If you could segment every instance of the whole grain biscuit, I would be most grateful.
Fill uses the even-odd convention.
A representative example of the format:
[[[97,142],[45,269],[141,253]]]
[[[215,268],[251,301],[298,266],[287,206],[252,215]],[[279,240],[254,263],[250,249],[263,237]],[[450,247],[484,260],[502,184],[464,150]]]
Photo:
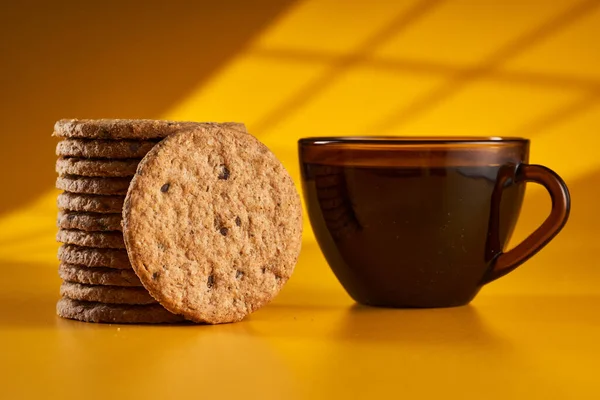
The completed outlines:
[[[92,213],[68,211],[59,211],[56,224],[59,228],[66,229],[77,229],[83,231],[97,232],[114,231],[118,231],[122,230],[121,225],[121,214]]]
[[[133,267],[145,287],[168,310],[196,322],[223,323],[238,321],[272,300],[292,274],[301,246],[302,221],[300,200],[292,179],[274,155],[253,136],[217,125],[211,125],[168,137],[150,151],[142,161],[128,191],[123,214],[123,230],[128,253]]]
[[[58,272],[61,279],[68,282],[72,282],[90,285],[130,286],[138,287],[142,285],[139,279],[132,269],[118,269],[98,267],[87,267],[79,265],[66,263],[62,262],[59,266]]]
[[[58,259],[65,263],[75,264],[95,268],[131,269],[131,265],[126,251],[121,249],[104,249],[87,247],[65,244],[58,249]]]
[[[64,139],[57,144],[56,151],[56,155],[66,157],[92,158],[109,159],[123,159],[142,158],[158,142],[154,140],[104,140],[82,139]]]
[[[110,178],[106,177],[85,177],[74,175],[61,175],[57,177],[56,184],[56,188],[64,190],[68,192],[84,194],[109,195],[125,195],[131,181],[131,177],[114,177]]]
[[[104,285],[86,285],[78,283],[68,282],[62,282],[60,289],[60,295],[74,300],[89,301],[111,304],[149,304],[156,303],[156,300],[142,287],[102,286]]]
[[[67,192],[63,192],[57,198],[57,205],[60,210],[64,210],[85,212],[108,213],[121,213],[125,197],[119,195],[111,196],[82,194],[78,194]]]
[[[54,136],[73,138],[104,139],[114,140],[117,139],[154,139],[163,138],[175,133],[199,126],[205,125],[194,122],[154,120],[101,119],[92,120],[88,119],[64,119],[56,122],[54,128]],[[237,123],[224,123],[233,129],[245,131],[245,125]]]
[[[72,319],[87,322],[106,323],[129,324],[154,324],[173,323],[184,322],[183,317],[171,313],[158,304],[140,305],[105,304],[94,302],[79,301],[66,298],[61,298],[57,303],[57,315],[64,318]]]
[[[121,225],[122,215],[118,213],[111,214],[107,213],[89,213],[81,212],[59,211],[57,219],[57,227],[64,229],[74,229],[86,231],[121,231],[122,229]]]
[[[129,177],[134,175],[140,160],[135,158],[133,159],[111,160],[107,159],[92,159],[63,157],[59,157],[56,162],[56,172],[63,175],[67,174],[94,177]]]
[[[125,248],[122,232],[89,232],[71,229],[60,229],[56,236],[56,241],[63,243],[89,247],[121,249]]]

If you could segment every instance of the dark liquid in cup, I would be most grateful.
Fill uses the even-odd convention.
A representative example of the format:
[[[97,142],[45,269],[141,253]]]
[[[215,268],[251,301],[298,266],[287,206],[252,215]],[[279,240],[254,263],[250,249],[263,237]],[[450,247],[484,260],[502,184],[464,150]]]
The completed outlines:
[[[403,307],[419,306],[424,307],[449,306],[466,304],[475,296],[495,256],[504,249],[516,223],[524,195],[525,185],[508,182],[504,188],[497,188],[499,166],[410,168],[406,167],[364,167],[303,164],[305,194],[315,235],[334,272],[355,300],[364,304]],[[501,192],[498,204],[492,211],[492,196]]]

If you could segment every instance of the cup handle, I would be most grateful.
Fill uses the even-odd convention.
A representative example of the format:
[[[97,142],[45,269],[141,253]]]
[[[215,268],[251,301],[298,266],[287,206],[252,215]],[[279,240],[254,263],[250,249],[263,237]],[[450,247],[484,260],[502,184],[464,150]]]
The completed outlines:
[[[518,245],[507,252],[502,252],[496,255],[492,268],[484,278],[482,284],[487,284],[511,272],[538,252],[558,234],[567,222],[570,211],[570,194],[564,181],[553,171],[543,166],[530,164],[521,164],[514,170],[513,183],[526,182],[533,182],[543,185],[549,193],[552,201],[552,207],[551,212],[542,225]],[[492,202],[493,213],[499,213],[499,198]],[[492,224],[490,228],[497,230],[499,224]],[[501,185],[512,179],[504,177]],[[497,232],[492,232],[496,236]]]

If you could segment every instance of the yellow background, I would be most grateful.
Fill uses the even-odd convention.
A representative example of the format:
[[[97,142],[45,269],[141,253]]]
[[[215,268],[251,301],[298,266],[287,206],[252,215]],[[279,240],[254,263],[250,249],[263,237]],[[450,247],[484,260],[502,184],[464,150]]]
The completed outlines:
[[[600,156],[600,2],[567,0],[404,0],[400,1],[262,0],[249,2],[61,1],[40,4],[4,2],[0,6],[1,167],[4,191],[0,199],[0,381],[6,397],[79,397],[93,386],[95,395],[155,396],[241,394],[251,398],[352,397],[454,395],[495,398],[599,398],[596,371],[600,350],[599,231]],[[543,251],[512,274],[485,288],[470,307],[444,310],[369,310],[354,306],[330,272],[317,247],[306,220],[303,252],[295,275],[275,302],[240,324],[215,327],[176,328],[96,326],[60,320],[53,314],[59,283],[56,273],[54,139],[50,137],[55,119],[74,118],[158,118],[192,120],[241,121],[277,154],[298,183],[296,140],[302,136],[375,134],[524,136],[532,140],[531,161],[551,167],[564,178],[572,192],[572,217],[563,232]],[[536,228],[549,212],[549,199],[544,190],[530,185],[514,243]]]

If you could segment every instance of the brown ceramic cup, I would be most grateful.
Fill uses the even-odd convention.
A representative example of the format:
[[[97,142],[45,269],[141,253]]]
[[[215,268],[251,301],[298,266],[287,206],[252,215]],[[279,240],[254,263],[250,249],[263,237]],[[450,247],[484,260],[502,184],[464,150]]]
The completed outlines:
[[[304,194],[311,224],[320,247],[334,273],[353,299],[365,305],[395,307],[444,307],[468,304],[484,285],[512,271],[543,248],[562,228],[568,219],[570,204],[569,192],[563,180],[554,172],[543,166],[528,164],[529,141],[521,138],[466,138],[333,137],[300,139],[299,150]],[[542,225],[521,243],[509,251],[504,251],[518,219],[527,181],[543,185],[548,191],[552,200],[552,210]]]

